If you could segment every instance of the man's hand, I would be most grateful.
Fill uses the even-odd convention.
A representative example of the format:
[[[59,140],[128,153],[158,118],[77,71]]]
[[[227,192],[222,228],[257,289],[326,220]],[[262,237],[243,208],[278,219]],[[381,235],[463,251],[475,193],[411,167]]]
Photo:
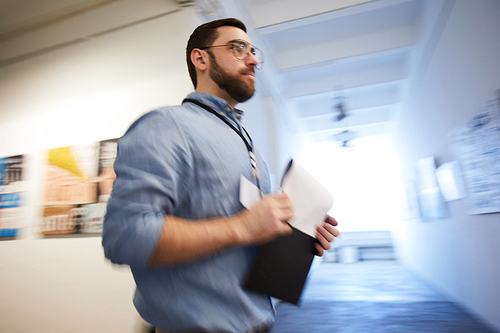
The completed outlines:
[[[268,195],[251,207],[249,210],[242,213],[242,218],[241,239],[246,243],[260,244],[271,240],[281,235],[293,233],[287,222],[293,217],[293,206],[291,201],[286,193],[279,193],[281,194]]]
[[[263,244],[281,235],[292,234],[292,229],[287,223],[293,216],[293,204],[286,193],[266,196],[249,209],[233,216],[193,221],[166,214],[162,232],[150,261],[152,265],[178,264],[209,255],[231,246],[254,244]],[[321,245],[315,244],[319,255],[323,255],[324,251],[330,248],[330,243],[339,233],[335,227],[338,223],[334,218],[328,217],[324,224],[317,228],[317,237]]]
[[[328,251],[331,247],[330,241],[331,242],[339,235],[339,231],[334,227],[338,225],[338,223],[334,217],[328,216],[323,225],[317,225],[316,239],[320,242],[315,244],[318,256],[322,256],[327,249]]]

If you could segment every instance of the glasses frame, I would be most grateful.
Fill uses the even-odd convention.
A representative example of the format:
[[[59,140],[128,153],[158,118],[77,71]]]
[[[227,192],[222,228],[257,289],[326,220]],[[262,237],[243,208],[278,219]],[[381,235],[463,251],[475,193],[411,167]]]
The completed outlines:
[[[264,61],[263,52],[258,48],[253,45],[242,40],[232,40],[225,44],[219,45],[213,45],[200,48],[198,49],[202,50],[206,50],[211,48],[220,47],[226,47],[231,46],[231,48],[233,55],[236,59],[241,60],[245,59],[248,55],[252,54],[257,60],[256,68],[260,70]],[[242,55],[242,51],[239,51],[242,47],[243,44],[243,51],[246,47],[247,51],[243,57]],[[260,54],[260,61],[258,54]]]

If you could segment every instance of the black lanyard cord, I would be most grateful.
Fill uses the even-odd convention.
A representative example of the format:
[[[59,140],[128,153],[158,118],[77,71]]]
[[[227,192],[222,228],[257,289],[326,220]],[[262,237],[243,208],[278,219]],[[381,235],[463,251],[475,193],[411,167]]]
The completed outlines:
[[[256,161],[256,157],[253,152],[253,143],[251,138],[249,134],[244,127],[241,127],[250,140],[250,144],[241,132],[224,116],[205,104],[196,100],[188,98],[184,98],[183,102],[189,102],[197,105],[215,115],[230,127],[234,132],[238,134],[245,144],[249,154],[252,176],[255,179],[260,193],[260,184],[258,176],[258,171]]]
[[[250,144],[243,135],[227,118],[216,111],[212,108],[196,100],[188,98],[187,98],[182,101],[184,102],[182,103],[187,102],[193,103],[203,108],[211,113],[215,115],[229,126],[232,130],[236,132],[244,142],[249,153],[253,153],[252,140],[249,134],[246,130],[246,129],[242,127],[242,128],[245,132],[245,134],[249,137],[250,141]]]

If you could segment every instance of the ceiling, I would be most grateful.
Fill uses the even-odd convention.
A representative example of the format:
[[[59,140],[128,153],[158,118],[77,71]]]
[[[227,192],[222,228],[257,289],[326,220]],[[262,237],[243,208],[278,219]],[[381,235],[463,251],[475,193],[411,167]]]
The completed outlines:
[[[293,109],[305,137],[310,141],[326,141],[341,137],[341,143],[347,137],[371,137],[390,133],[410,74],[409,63],[418,40],[423,0],[333,0],[329,1],[245,0],[244,4],[256,29],[260,41],[264,44],[276,73],[285,87],[285,94]],[[338,122],[338,107],[339,99],[343,105],[347,116]],[[337,135],[347,130],[353,135]]]
[[[220,16],[230,12],[228,4],[236,3],[238,10],[246,12],[239,16],[248,18],[248,24],[259,43],[253,42],[265,51],[267,76],[278,82],[297,123],[303,134],[309,141],[328,141],[347,129],[357,137],[385,135],[390,132],[399,108],[404,88],[411,72],[407,66],[418,42],[423,0],[224,0],[199,0],[195,1],[151,0],[144,1],[116,0],[0,0],[0,66],[6,65],[113,30],[178,10],[179,6],[195,2],[204,11],[211,15],[218,11]],[[108,11],[108,19],[90,24],[83,18],[98,10],[102,15]],[[61,29],[51,32],[56,23],[66,23],[69,19],[80,24],[75,35],[75,29]],[[342,102],[346,117],[339,121],[338,101]],[[44,40],[36,35],[44,33],[52,37]]]

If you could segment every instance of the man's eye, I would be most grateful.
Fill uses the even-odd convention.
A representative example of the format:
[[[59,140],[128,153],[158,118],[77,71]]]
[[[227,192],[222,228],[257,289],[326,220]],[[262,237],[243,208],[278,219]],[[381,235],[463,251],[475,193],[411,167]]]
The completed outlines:
[[[255,56],[256,55],[256,51],[253,47],[250,52],[251,52],[251,54]]]

